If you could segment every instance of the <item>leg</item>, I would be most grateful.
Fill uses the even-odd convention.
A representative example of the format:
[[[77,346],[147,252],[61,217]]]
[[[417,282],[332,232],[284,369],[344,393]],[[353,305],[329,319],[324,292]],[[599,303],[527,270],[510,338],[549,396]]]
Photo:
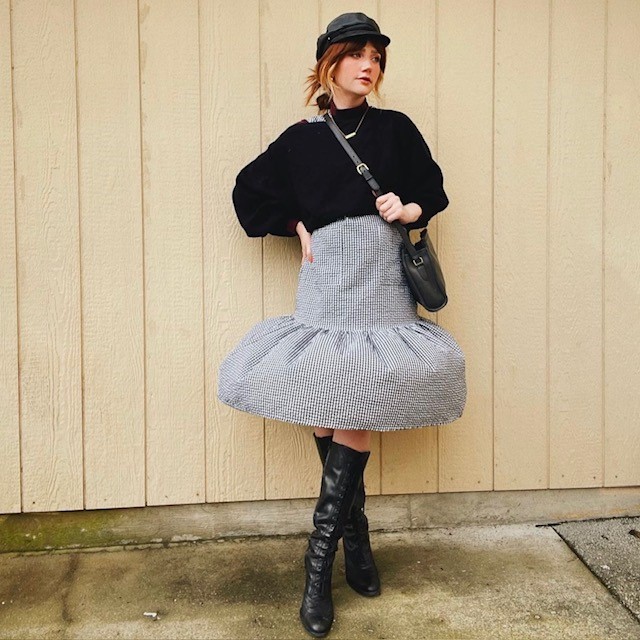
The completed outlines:
[[[371,597],[379,595],[381,590],[379,575],[373,556],[370,544],[368,525],[368,520],[364,512],[365,500],[365,489],[363,480],[360,476],[357,490],[352,507],[345,523],[343,534],[343,540],[345,559],[345,567],[347,583],[360,595]],[[319,436],[315,432],[314,439],[322,464],[324,464],[333,442],[331,435]],[[366,444],[366,436],[358,434],[360,445]],[[334,440],[340,439],[338,435],[341,430],[334,430]]]
[[[332,567],[338,542],[344,530],[344,525],[352,506],[357,489],[369,456],[369,452],[361,452],[334,442],[329,449],[323,469],[323,475],[320,494],[313,517],[314,530],[310,537],[304,561],[306,573],[305,587],[300,612],[300,619],[305,629],[314,637],[321,637],[327,634],[332,625],[334,612],[331,591]]]
[[[361,452],[370,451],[371,431],[366,430],[336,429],[334,430],[333,441],[349,447]]]
[[[319,438],[322,437],[333,436],[334,430],[332,429],[320,427],[315,427],[314,430],[314,435]]]

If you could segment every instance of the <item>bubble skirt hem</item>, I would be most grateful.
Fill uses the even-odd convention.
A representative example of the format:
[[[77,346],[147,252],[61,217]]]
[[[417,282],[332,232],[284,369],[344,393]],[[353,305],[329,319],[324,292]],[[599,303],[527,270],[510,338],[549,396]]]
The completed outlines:
[[[461,417],[466,402],[465,357],[453,336],[440,325],[419,316],[402,271],[399,255],[401,241],[396,231],[378,216],[367,215],[339,220],[312,233],[313,262],[301,265],[295,314],[268,318],[254,325],[221,363],[218,381],[218,399],[233,408],[272,419],[296,424],[337,429],[362,429],[388,431],[447,424]]]

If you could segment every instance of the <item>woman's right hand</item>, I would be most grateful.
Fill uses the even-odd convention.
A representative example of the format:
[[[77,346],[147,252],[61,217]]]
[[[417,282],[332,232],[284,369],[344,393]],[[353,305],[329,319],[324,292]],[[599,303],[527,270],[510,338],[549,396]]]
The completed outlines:
[[[304,264],[304,260],[308,259],[309,262],[313,262],[313,258],[311,250],[311,235],[306,229],[302,221],[299,221],[296,226],[295,229],[300,238],[302,253],[302,259],[301,264]]]

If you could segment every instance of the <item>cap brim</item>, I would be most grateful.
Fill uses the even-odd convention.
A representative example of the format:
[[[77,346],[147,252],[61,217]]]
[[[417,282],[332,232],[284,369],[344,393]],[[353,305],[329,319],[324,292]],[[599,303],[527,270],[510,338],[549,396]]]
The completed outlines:
[[[390,38],[385,35],[369,31],[364,30],[362,31],[358,31],[333,38],[329,40],[330,44],[337,42],[342,42],[360,37],[366,36],[373,40],[378,40],[383,42],[385,47],[390,44]]]

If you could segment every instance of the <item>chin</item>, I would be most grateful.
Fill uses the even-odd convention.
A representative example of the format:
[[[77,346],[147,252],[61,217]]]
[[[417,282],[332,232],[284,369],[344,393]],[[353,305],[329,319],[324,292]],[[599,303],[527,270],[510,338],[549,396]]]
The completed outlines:
[[[355,94],[361,97],[365,96],[365,97],[371,93],[373,89],[373,85],[368,85],[370,86],[361,86],[356,88],[353,92]]]

